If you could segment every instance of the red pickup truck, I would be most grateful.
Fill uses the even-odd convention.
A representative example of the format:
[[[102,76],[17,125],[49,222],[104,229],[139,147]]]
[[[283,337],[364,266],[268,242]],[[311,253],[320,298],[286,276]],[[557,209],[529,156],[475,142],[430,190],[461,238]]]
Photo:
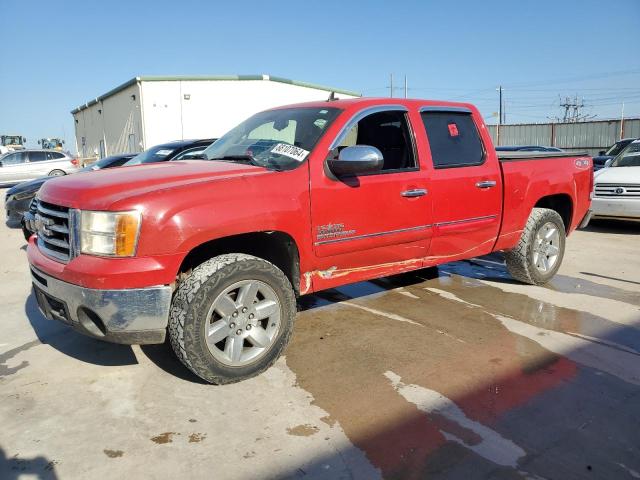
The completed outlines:
[[[135,344],[164,342],[167,331],[173,348],[182,362],[196,374],[211,383],[228,383],[254,376],[274,363],[289,341],[296,312],[296,297],[328,288],[504,250],[508,269],[517,280],[532,284],[543,284],[555,274],[563,258],[566,235],[577,227],[589,209],[593,178],[590,157],[561,153],[512,153],[498,158],[479,112],[473,105],[435,101],[363,98],[287,106],[257,113],[206,149],[205,160],[171,162],[105,170],[46,182],[38,194],[37,233],[29,239],[28,254],[36,299],[45,316],[65,322],[83,333],[109,341]]]

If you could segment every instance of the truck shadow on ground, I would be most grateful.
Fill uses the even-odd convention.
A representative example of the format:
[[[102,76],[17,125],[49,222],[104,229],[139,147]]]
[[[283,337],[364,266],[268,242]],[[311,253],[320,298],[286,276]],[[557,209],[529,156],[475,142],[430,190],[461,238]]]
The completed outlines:
[[[635,235],[640,235],[640,221],[609,219],[593,219],[586,228],[581,229],[584,231],[591,232],[614,234]]]
[[[0,477],[4,480],[14,480],[28,476],[31,478],[53,480],[58,478],[55,469],[56,462],[43,456],[39,456],[31,458],[22,458],[16,455],[11,458],[7,458],[4,448],[0,447]]]
[[[190,382],[204,385],[208,383],[193,373],[180,362],[174,353],[168,339],[164,344],[142,345],[140,347],[142,351],[151,362],[156,366],[167,373],[182,380]]]
[[[106,366],[117,366],[138,364],[131,346],[108,343],[82,335],[60,322],[47,320],[40,311],[33,293],[29,294],[25,303],[25,312],[30,323],[40,342],[49,345],[64,354],[87,363]]]

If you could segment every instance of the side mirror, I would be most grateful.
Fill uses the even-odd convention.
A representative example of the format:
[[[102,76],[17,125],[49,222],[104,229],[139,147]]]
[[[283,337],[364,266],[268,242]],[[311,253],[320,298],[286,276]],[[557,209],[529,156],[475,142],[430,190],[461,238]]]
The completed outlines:
[[[610,166],[613,161],[613,159],[610,159],[606,160],[606,161],[604,165],[604,169],[605,168],[611,167]]]
[[[364,145],[357,145],[344,148],[341,150],[337,159],[328,159],[327,164],[330,171],[337,177],[362,174],[381,170],[383,166],[384,161],[382,153],[376,147]]]
[[[600,150],[602,151],[599,151],[598,155],[600,156],[604,156],[606,153],[606,151],[604,150]]]

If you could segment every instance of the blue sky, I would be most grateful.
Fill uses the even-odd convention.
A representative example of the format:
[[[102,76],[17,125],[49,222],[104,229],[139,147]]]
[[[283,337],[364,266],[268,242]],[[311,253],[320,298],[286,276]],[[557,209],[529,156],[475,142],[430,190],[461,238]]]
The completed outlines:
[[[584,97],[586,112],[601,118],[619,117],[623,100],[626,116],[640,116],[640,0],[538,0],[534,1],[474,0],[405,1],[401,2],[364,1],[196,2],[191,0],[79,1],[0,0],[0,39],[4,52],[0,73],[0,133],[23,133],[31,147],[42,136],[65,136],[69,147],[74,145],[71,109],[138,75],[270,74],[359,91],[368,96],[387,96],[390,72],[399,87],[407,74],[410,97],[459,100],[477,103],[489,124],[498,104],[496,86],[504,85],[507,122],[544,122],[549,116],[560,115],[558,95]]]

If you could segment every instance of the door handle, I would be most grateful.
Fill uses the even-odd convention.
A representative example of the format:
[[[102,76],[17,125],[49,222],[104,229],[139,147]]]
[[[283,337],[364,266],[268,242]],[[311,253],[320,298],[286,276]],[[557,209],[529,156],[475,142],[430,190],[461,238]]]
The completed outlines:
[[[476,183],[476,187],[483,189],[490,188],[496,186],[496,181],[487,180],[485,181],[480,181]]]
[[[423,196],[427,194],[427,190],[425,189],[410,189],[412,190],[408,190],[401,192],[401,196],[408,198],[411,198]]]

